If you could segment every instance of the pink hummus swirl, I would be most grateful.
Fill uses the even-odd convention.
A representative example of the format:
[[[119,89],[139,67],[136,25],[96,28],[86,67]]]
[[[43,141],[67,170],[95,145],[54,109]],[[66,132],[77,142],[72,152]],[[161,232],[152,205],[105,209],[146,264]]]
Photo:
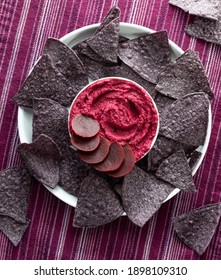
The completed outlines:
[[[75,99],[70,109],[69,126],[70,133],[74,133],[71,130],[71,123],[76,114],[81,113],[93,118],[99,122],[101,128],[99,134],[105,137],[112,142],[116,142],[116,141],[122,145],[129,144],[133,151],[136,161],[142,158],[150,149],[154,138],[157,132],[158,124],[158,113],[151,98],[143,88],[134,82],[120,78],[106,78],[95,81],[81,91],[79,95]]]

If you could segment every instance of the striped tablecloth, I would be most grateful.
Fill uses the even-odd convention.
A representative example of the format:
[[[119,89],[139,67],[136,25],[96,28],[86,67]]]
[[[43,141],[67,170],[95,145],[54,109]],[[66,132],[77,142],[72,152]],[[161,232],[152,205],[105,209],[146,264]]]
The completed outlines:
[[[179,9],[169,5],[167,0],[119,0],[118,3],[121,10],[121,21],[138,24],[157,30],[167,29],[170,38],[184,50],[188,48],[198,51],[215,93],[215,98],[212,103],[212,135],[206,156],[200,168],[194,178],[198,191],[194,194],[180,193],[162,206],[160,210],[142,229],[132,224],[127,217],[122,217],[115,221],[104,226],[92,229],[81,229],[72,227],[74,209],[58,199],[39,183],[33,182],[32,190],[28,212],[31,223],[18,247],[14,247],[10,241],[0,232],[0,259],[143,259],[221,259],[221,222],[217,229],[212,241],[204,254],[200,257],[192,250],[179,241],[170,222],[173,217],[205,204],[221,201],[221,58],[221,46],[216,45],[192,38],[184,33],[184,28],[192,18]],[[17,107],[10,101],[21,85],[33,64],[41,53],[46,40],[50,36],[59,38],[69,32],[86,25],[100,22],[115,1],[105,0],[1,0],[0,7],[0,170],[21,164],[16,148],[19,143],[17,124]]]

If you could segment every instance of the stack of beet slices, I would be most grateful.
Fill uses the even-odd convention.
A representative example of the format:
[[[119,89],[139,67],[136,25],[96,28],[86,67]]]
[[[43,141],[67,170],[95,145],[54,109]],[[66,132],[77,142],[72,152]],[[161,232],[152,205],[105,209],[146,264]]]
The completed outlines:
[[[90,165],[97,170],[105,173],[115,178],[119,178],[124,176],[129,173],[133,168],[135,164],[135,158],[132,150],[128,144],[122,146],[117,142],[112,143],[104,137],[99,134],[100,128],[100,124],[95,120],[85,115],[81,114],[77,114],[73,119],[71,126],[73,133],[71,133],[71,143],[78,151],[78,155],[81,160]]]

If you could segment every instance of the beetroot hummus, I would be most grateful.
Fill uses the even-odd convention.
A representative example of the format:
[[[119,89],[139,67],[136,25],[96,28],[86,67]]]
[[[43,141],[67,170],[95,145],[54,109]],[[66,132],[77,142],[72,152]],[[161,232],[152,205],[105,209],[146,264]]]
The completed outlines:
[[[71,123],[76,114],[81,113],[93,118],[99,122],[100,126],[100,135],[103,136],[112,142],[118,142],[122,145],[129,144],[137,161],[150,149],[158,128],[158,113],[151,98],[144,89],[134,82],[120,78],[105,78],[96,81],[85,87],[75,99],[70,109],[69,126],[70,133],[74,133],[71,130]]]

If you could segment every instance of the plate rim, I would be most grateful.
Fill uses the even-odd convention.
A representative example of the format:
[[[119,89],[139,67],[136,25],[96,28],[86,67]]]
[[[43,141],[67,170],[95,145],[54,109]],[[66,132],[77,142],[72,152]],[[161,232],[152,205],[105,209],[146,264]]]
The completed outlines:
[[[97,28],[101,23],[96,23],[79,28],[68,33],[59,39],[63,43],[71,47],[73,46],[72,42],[77,38],[81,37],[83,39],[79,41],[78,39],[76,43],[80,42],[88,37],[82,35],[82,33],[91,32]],[[206,137],[204,144],[202,147],[200,158],[198,160],[192,171],[192,176],[194,176],[201,165],[207,151],[211,135],[212,121],[212,117],[211,104],[209,104],[209,113],[208,118],[209,118]],[[44,185],[49,191],[59,199],[69,205],[75,208],[77,203],[77,197],[65,191],[62,187],[58,185],[53,189],[45,185]],[[25,114],[30,114],[31,119],[32,110],[18,106],[18,112],[17,116],[18,120],[18,132],[20,143],[30,143],[33,141],[27,141],[23,136],[25,128],[20,125],[25,121]],[[138,33],[132,33],[132,37],[134,37],[143,33],[151,33],[158,32],[147,27],[136,24],[129,23],[125,22],[120,22],[120,34],[124,29],[128,29],[132,28],[136,29]],[[176,57],[181,56],[184,52],[179,46],[169,39],[169,44],[171,48],[175,54]],[[181,191],[176,187],[168,196],[163,202],[164,203],[169,200]],[[31,134],[32,132],[32,124],[31,126]],[[125,213],[122,215],[126,215]]]

